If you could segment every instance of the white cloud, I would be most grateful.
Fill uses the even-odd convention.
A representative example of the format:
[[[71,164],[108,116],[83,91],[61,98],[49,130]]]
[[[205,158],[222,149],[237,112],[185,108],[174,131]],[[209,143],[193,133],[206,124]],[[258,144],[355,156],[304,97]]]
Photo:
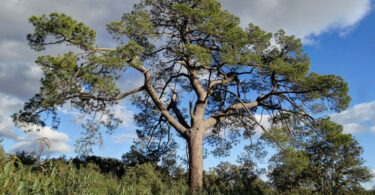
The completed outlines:
[[[260,26],[267,31],[275,32],[280,29],[284,29],[289,34],[294,34],[298,37],[303,39],[305,43],[311,42],[311,36],[316,36],[331,30],[339,31],[341,33],[346,32],[357,24],[371,9],[371,0],[220,0],[224,8],[228,9],[228,11],[240,17],[242,26],[247,26],[250,22]]]
[[[1,110],[0,114],[10,114],[16,111],[21,108],[23,103],[19,100],[15,98],[5,95],[1,93],[0,94],[0,106]]]
[[[359,104],[355,106],[340,113],[335,113],[330,116],[332,120],[344,126],[344,132],[347,133],[351,133],[351,134],[363,132],[370,131],[375,133],[375,101],[372,102]]]
[[[132,125],[133,123],[133,118],[134,112],[130,110],[129,110],[124,106],[121,103],[119,104],[114,105],[112,109],[115,116],[116,117],[118,117],[121,121],[122,119],[122,126],[124,127],[128,127]]]
[[[40,145],[37,140],[40,138],[47,138],[50,145],[44,152],[44,154],[60,152],[68,152],[70,151],[70,147],[68,144],[69,140],[70,141],[68,136],[64,133],[58,132],[54,130],[50,127],[41,127],[36,125],[30,124],[32,125],[26,125],[25,127],[21,127],[21,129],[25,131],[29,131],[29,132],[25,134],[27,138],[15,144],[12,148],[13,151],[15,151],[38,152]]]
[[[135,139],[137,139],[137,135],[129,133],[124,133],[114,136],[113,137],[113,142],[116,143],[129,143]]]
[[[13,130],[14,125],[11,117],[10,116],[11,114],[21,108],[22,104],[22,102],[16,99],[4,95],[0,93],[0,111],[1,109],[0,116],[0,137],[3,137],[15,140],[22,140],[22,138],[17,135]]]
[[[270,129],[271,125],[270,120],[269,122],[270,116],[271,115],[262,114],[264,115],[259,114],[255,114],[254,116],[259,124],[261,124],[266,130]],[[257,125],[255,129],[255,131],[256,135],[260,135],[264,133],[263,129],[258,125]]]
[[[254,114],[254,116],[258,123],[264,127],[267,132],[270,129],[271,125],[270,120],[269,122],[270,116],[271,115],[265,114]],[[261,136],[264,132],[261,126],[257,125],[255,125],[255,127],[254,132],[256,136]],[[226,130],[220,132],[220,136],[225,138],[227,129],[224,129]],[[232,129],[231,130],[237,131],[244,130],[243,126]],[[254,122],[253,120],[250,121]]]
[[[71,148],[66,144],[69,142],[69,138],[66,134],[52,130],[50,127],[39,127],[35,125],[28,125],[20,129],[24,131],[31,130],[31,131],[24,134],[24,137],[19,136],[15,131],[14,124],[10,116],[17,111],[22,108],[23,102],[16,98],[4,95],[0,93],[0,110],[1,108],[0,117],[0,137],[11,139],[17,142],[12,148],[13,151],[26,151],[30,152],[38,150],[38,145],[36,139],[43,137],[47,137],[51,144],[48,153],[59,152],[68,152]]]
[[[369,11],[371,7],[371,1],[369,0],[298,0],[220,0],[224,9],[228,9],[232,13],[240,17],[244,26],[251,22],[261,26],[265,29],[271,31],[275,31],[281,28],[300,37],[306,37],[310,35],[318,35],[323,32],[334,29],[344,32],[360,21]],[[132,9],[134,3],[140,2],[137,0],[130,0],[124,1],[118,0],[114,0],[110,2],[101,0],[79,0],[71,1],[45,0],[9,0],[2,3],[0,10],[0,27],[1,31],[0,34],[4,39],[25,37],[26,32],[30,32],[32,28],[27,23],[27,18],[33,15],[47,14],[54,11],[63,12],[74,17],[84,22],[102,32],[104,32],[105,28],[104,24],[121,17],[122,13],[126,12]]]
[[[12,129],[14,127],[13,122],[11,118],[2,114],[0,114],[0,137],[3,137],[15,140],[19,140],[23,139],[19,137]]]

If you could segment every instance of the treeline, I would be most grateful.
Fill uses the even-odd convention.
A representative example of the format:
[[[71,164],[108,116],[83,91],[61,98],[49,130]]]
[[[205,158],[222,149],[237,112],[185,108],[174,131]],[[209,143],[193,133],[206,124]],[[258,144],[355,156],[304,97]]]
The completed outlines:
[[[166,163],[161,164],[132,150],[128,153],[122,156],[121,160],[110,158],[106,158],[95,156],[83,156],[67,159],[63,157],[57,158],[53,158],[40,161],[38,157],[24,152],[13,155],[4,154],[2,149],[0,159],[0,194],[190,194],[188,184],[188,175],[185,170],[174,162]],[[261,180],[254,171],[253,166],[237,165],[224,162],[204,173],[204,184],[199,194],[375,194],[375,189],[367,191],[358,185],[354,188],[341,188],[339,193],[334,193],[335,185],[326,185],[324,191],[319,190],[314,186],[313,179],[304,178],[310,182],[310,186],[303,186],[301,181],[291,182],[292,174],[299,177],[296,171],[289,170],[284,167],[284,172],[288,171],[288,180],[284,177],[280,177],[280,167],[278,167],[276,172],[271,172],[271,181],[267,182]],[[282,182],[285,182],[285,186],[278,185]],[[307,173],[303,173],[307,177]]]

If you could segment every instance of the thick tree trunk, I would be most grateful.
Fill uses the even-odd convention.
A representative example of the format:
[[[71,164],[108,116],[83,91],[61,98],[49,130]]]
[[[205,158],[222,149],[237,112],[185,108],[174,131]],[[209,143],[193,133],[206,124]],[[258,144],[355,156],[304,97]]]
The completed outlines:
[[[202,186],[203,182],[203,152],[202,148],[203,140],[203,133],[195,131],[192,131],[189,138],[188,142],[189,156],[189,178],[190,188],[192,191],[194,195],[197,189],[197,188]]]

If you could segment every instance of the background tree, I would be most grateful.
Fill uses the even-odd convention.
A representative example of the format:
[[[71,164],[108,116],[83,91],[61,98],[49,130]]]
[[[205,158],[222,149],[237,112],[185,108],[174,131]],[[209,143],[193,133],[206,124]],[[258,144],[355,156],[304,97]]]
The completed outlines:
[[[144,0],[135,6],[132,12],[124,14],[120,21],[110,23],[107,27],[109,32],[120,42],[117,48],[102,48],[95,45],[95,31],[63,14],[53,13],[48,16],[31,17],[29,21],[36,27],[34,33],[27,36],[30,46],[36,50],[43,50],[47,45],[63,43],[78,48],[79,52],[70,52],[56,56],[40,56],[35,62],[41,66],[44,73],[40,92],[34,96],[14,118],[20,126],[29,123],[44,125],[43,113],[52,113],[52,126],[58,127],[57,109],[67,103],[84,114],[82,127],[85,129],[78,148],[82,151],[90,151],[90,146],[101,141],[100,127],[105,126],[110,134],[121,121],[111,112],[111,107],[128,96],[142,91],[142,95],[134,96],[134,104],[141,110],[135,117],[140,128],[138,133],[144,146],[158,149],[169,146],[176,135],[186,140],[188,150],[190,187],[193,191],[202,184],[203,164],[203,140],[218,146],[217,155],[224,155],[234,142],[222,139],[226,131],[231,132],[230,137],[237,141],[241,135],[247,140],[254,132],[255,126],[260,125],[254,113],[268,113],[272,126],[277,124],[273,118],[284,118],[286,114],[295,116],[307,125],[314,121],[308,112],[329,109],[340,111],[348,106],[349,101],[347,84],[338,76],[309,73],[310,62],[308,56],[303,53],[301,41],[293,36],[287,36],[283,31],[273,34],[264,32],[254,25],[249,25],[245,30],[239,26],[239,18],[221,9],[220,3],[215,0]],[[129,91],[121,91],[116,82],[129,67],[144,75],[144,85]],[[268,134],[267,130],[262,126],[263,133]]]
[[[100,170],[101,173],[107,174],[111,174],[120,178],[124,175],[125,171],[125,164],[119,160],[114,158],[106,158],[95,156],[82,156],[72,159],[72,163],[78,168],[82,166],[86,166],[90,163],[96,164]]]
[[[308,178],[303,174],[308,168],[309,163],[308,158],[303,151],[296,151],[293,147],[289,147],[281,151],[270,159],[271,164],[269,169],[273,171],[268,174],[270,179],[272,186],[279,190],[279,191],[291,193],[303,187],[309,188],[310,183]]]
[[[34,153],[28,153],[24,151],[20,152],[17,152],[16,154],[17,158],[21,161],[23,165],[33,165],[37,163],[38,161],[39,160],[35,157]]]
[[[358,188],[361,188],[360,182],[365,182],[370,180],[372,176],[370,171],[367,167],[363,166],[364,161],[361,157],[363,150],[357,141],[349,134],[342,134],[343,128],[342,126],[324,119],[322,123],[323,128],[321,132],[322,136],[314,135],[306,149],[309,156],[309,160],[311,164],[311,177],[313,180],[318,191],[324,193],[328,192],[334,194],[341,193],[346,190],[353,191]]]
[[[217,167],[211,168],[209,172],[205,172],[204,177],[204,181],[203,188],[207,194],[263,194],[271,188],[266,182],[262,181],[254,171],[253,166],[249,167],[245,165],[234,165],[227,162],[221,162]]]
[[[290,192],[299,188],[306,188],[322,194],[344,194],[350,192],[357,192],[362,189],[360,183],[365,182],[370,180],[372,176],[370,170],[363,165],[364,161],[361,157],[362,148],[354,138],[349,134],[343,134],[343,127],[327,119],[320,121],[318,131],[311,131],[309,137],[307,137],[307,143],[303,144],[300,150],[296,150],[293,148],[282,150],[277,154],[271,158],[271,167],[272,171],[269,175],[272,183],[278,190]]]

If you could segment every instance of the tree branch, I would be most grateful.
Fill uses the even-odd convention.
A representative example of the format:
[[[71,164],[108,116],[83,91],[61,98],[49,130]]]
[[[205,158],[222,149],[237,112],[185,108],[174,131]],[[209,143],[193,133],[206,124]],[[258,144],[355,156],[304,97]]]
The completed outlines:
[[[141,91],[145,89],[145,86],[141,86],[143,87],[136,88],[134,89],[121,94],[119,96],[113,97],[100,97],[92,95],[89,93],[81,93],[77,95],[71,96],[69,98],[83,97],[92,99],[96,100],[105,101],[115,101],[120,100],[128,96],[136,93]]]
[[[185,127],[171,115],[167,109],[163,104],[163,103],[159,98],[154,88],[152,87],[151,82],[151,76],[149,71],[147,70],[142,66],[136,66],[135,68],[139,71],[144,74],[145,80],[145,89],[150,96],[153,101],[161,113],[166,119],[176,130],[182,136],[186,138],[187,138],[187,128]]]
[[[170,106],[175,114],[176,114],[176,116],[179,122],[186,128],[190,128],[190,127],[183,116],[180,110],[178,109],[177,104],[176,102],[172,100]]]
[[[231,94],[236,97],[236,98],[240,103],[242,105],[242,109],[245,109],[248,113],[249,114],[251,119],[261,128],[263,132],[269,136],[282,150],[283,148],[279,142],[269,133],[263,125],[258,122],[258,121],[249,109],[247,105],[234,93],[229,90],[225,89],[221,89]],[[236,109],[237,111],[240,109]]]

